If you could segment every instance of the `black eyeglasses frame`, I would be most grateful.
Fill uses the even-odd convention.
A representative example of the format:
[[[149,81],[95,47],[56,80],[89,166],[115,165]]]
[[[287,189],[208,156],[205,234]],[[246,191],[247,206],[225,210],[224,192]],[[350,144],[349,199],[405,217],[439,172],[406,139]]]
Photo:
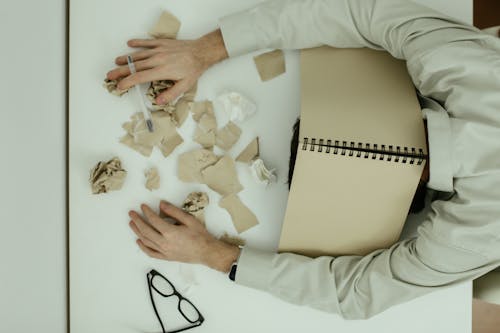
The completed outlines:
[[[150,298],[152,303],[155,314],[162,328],[162,333],[175,333],[183,331],[199,326],[204,322],[204,318],[200,312],[196,307],[190,300],[183,296],[178,292],[173,284],[164,276],[156,270],[152,269],[147,275],[147,279]],[[166,297],[177,296],[178,300],[177,308],[179,312],[191,325],[183,328],[170,331],[166,331],[163,323],[157,309],[154,301],[153,294],[152,290],[153,290],[163,297],[168,298]],[[158,276],[165,280],[172,288],[173,291],[172,294],[167,295],[158,290],[153,284],[152,281],[155,276]],[[198,315],[198,319],[193,321],[188,318],[184,313],[181,308],[181,302],[183,300],[189,303],[196,311]]]

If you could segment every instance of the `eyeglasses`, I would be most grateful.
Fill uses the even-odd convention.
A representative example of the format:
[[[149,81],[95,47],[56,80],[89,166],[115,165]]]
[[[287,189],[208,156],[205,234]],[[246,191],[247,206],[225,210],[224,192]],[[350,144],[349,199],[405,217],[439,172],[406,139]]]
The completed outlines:
[[[153,268],[147,275],[147,279],[149,288],[149,292],[153,308],[162,328],[163,333],[172,333],[179,332],[199,326],[204,322],[204,318],[198,310],[193,304],[193,303],[179,293],[168,279],[155,270]],[[154,292],[166,298],[172,296],[177,296],[178,300],[178,304],[177,308],[181,315],[191,324],[185,327],[171,331],[166,331],[164,324],[161,319],[154,301],[153,292]]]

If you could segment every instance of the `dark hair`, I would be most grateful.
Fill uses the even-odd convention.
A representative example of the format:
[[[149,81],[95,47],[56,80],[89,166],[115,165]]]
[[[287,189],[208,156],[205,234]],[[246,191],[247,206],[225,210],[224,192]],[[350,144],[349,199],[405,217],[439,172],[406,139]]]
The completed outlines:
[[[290,157],[289,163],[288,182],[289,190],[292,181],[296,158],[299,141],[299,134],[300,120],[299,117],[293,126],[293,133],[291,142]],[[409,213],[416,214],[423,210],[425,206],[426,182],[420,181],[412,201],[409,211]]]

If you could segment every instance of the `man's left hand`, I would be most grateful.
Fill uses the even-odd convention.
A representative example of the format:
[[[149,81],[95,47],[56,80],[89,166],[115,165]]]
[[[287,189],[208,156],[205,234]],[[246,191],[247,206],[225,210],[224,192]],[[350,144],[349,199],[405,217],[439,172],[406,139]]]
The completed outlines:
[[[230,270],[232,263],[237,259],[240,249],[236,246],[230,245],[219,240],[212,236],[203,224],[193,216],[179,208],[163,200],[160,204],[160,209],[166,216],[175,220],[176,224],[169,223],[163,219],[145,204],[140,205],[144,216],[135,211],[130,211],[129,215],[132,220],[128,224],[137,236],[137,244],[148,256],[159,259],[189,263],[198,263],[226,273]]]

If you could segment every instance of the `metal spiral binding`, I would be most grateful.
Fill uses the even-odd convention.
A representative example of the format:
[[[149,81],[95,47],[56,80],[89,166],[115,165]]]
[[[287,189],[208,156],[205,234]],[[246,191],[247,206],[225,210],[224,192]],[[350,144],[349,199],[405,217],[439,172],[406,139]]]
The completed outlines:
[[[425,159],[425,155],[422,149],[418,149],[418,154],[416,148],[412,147],[405,147],[389,145],[382,145],[374,144],[357,142],[349,141],[351,142],[335,140],[332,145],[332,140],[326,140],[326,145],[324,139],[308,138],[303,138],[302,150],[306,150],[320,152],[330,154],[330,153],[350,156],[360,158],[369,158],[373,159],[384,160],[389,162],[393,161],[397,163],[404,163],[421,165]]]

